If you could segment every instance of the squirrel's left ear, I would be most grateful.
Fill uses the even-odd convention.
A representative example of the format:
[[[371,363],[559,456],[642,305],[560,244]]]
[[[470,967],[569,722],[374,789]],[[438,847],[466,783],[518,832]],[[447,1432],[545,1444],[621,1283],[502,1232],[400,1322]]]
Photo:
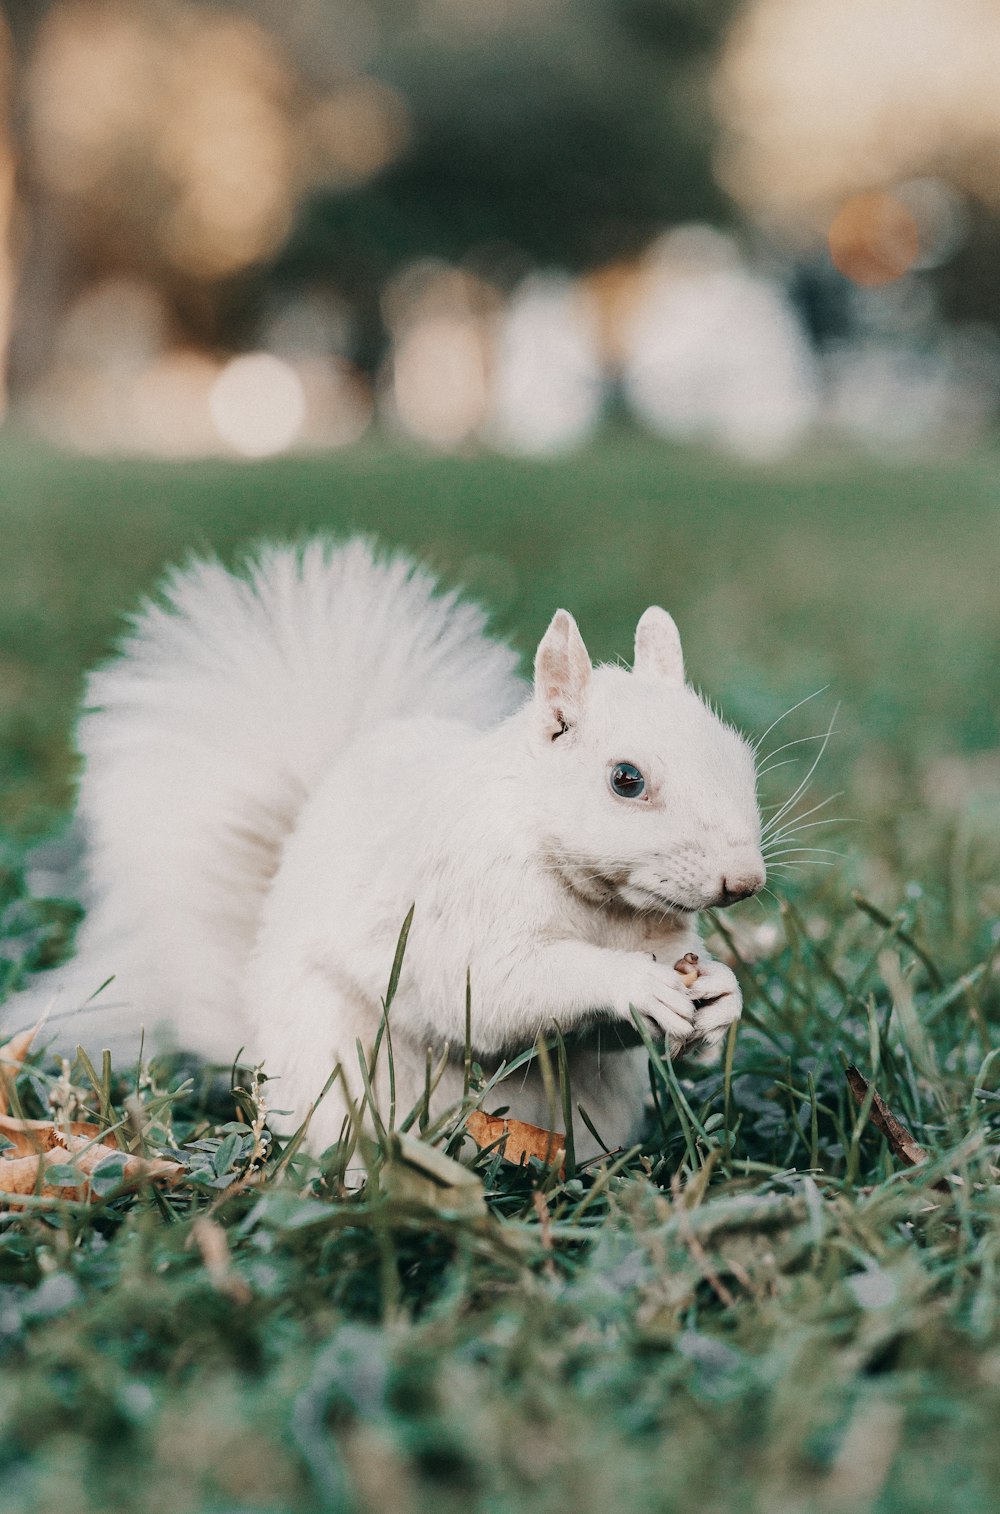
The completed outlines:
[[[576,724],[582,713],[591,681],[592,667],[589,655],[573,616],[565,610],[558,609],[537,649],[534,667],[534,699],[547,735],[554,741]]]
[[[659,606],[651,606],[642,614],[636,629],[633,671],[644,676],[656,677],[674,685],[684,685],[684,666],[679,633],[673,618]]]

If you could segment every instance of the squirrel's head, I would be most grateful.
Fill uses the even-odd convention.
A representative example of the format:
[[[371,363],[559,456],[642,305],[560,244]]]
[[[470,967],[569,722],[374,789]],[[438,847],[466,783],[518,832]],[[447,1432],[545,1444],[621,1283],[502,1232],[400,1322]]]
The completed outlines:
[[[678,631],[667,611],[651,606],[638,621],[633,671],[611,666],[593,667],[575,620],[566,610],[557,611],[537,650],[531,716],[543,797],[542,809],[552,863],[573,890],[596,903],[616,903],[638,911],[691,911],[727,905],[761,890],[765,881],[754,759],[750,746],[686,685]]]

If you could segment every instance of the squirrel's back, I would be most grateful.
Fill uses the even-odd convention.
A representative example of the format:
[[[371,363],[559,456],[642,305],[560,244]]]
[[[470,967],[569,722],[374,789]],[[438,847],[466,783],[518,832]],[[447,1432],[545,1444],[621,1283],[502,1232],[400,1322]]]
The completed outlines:
[[[402,556],[380,558],[368,542],[311,540],[306,546],[265,548],[236,575],[215,561],[199,561],[169,576],[159,597],[137,615],[118,656],[90,677],[77,741],[84,761],[79,808],[87,845],[90,899],[80,952],[69,970],[59,1009],[70,1009],[114,972],[116,981],[99,996],[109,1006],[100,1029],[109,1040],[115,1027],[168,1023],[179,1041],[207,1053],[231,1056],[242,1040],[236,995],[265,893],[301,807],[337,754],[366,730],[394,717],[428,713],[488,726],[506,715],[523,696],[511,650],[485,636],[483,612],[452,594],[439,594],[433,579]]]

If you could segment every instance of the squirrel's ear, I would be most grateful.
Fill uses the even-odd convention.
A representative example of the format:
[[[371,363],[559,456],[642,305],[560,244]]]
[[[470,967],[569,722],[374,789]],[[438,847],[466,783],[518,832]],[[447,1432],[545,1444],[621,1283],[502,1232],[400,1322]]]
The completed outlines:
[[[679,634],[673,618],[659,606],[651,606],[642,615],[637,626],[635,640],[635,654],[633,671],[642,675],[655,677],[675,685],[684,685],[684,666]]]
[[[591,661],[573,616],[563,609],[558,609],[538,647],[535,659],[534,698],[548,736],[554,740],[576,724],[581,715],[592,675]]]

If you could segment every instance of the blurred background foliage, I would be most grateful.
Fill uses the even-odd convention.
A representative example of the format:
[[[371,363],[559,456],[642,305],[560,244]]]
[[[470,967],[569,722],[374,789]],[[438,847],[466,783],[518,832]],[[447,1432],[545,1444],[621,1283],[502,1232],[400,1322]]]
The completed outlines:
[[[375,421],[429,448],[549,453],[578,446],[610,411],[678,440],[699,439],[750,456],[783,454],[819,434],[849,437],[879,451],[976,440],[994,426],[1000,389],[1000,278],[995,251],[1000,194],[999,13],[985,0],[821,0],[806,9],[788,0],[347,0],[4,0],[0,33],[7,109],[0,158],[0,328],[11,412],[65,447],[173,455],[249,455],[351,444]]]
[[[682,0],[488,7],[378,0],[227,6],[170,0],[81,3],[6,5],[15,68],[12,142],[20,223],[14,236],[31,249],[12,355],[14,382],[30,383],[52,356],[60,316],[81,285],[123,273],[149,282],[165,300],[179,336],[198,344],[239,345],[261,320],[271,294],[308,288],[345,303],[355,339],[344,342],[367,366],[377,362],[385,347],[378,298],[387,278],[422,257],[473,263],[514,280],[537,262],[582,269],[641,251],[665,224],[724,211],[711,175],[706,75],[729,6]]]

